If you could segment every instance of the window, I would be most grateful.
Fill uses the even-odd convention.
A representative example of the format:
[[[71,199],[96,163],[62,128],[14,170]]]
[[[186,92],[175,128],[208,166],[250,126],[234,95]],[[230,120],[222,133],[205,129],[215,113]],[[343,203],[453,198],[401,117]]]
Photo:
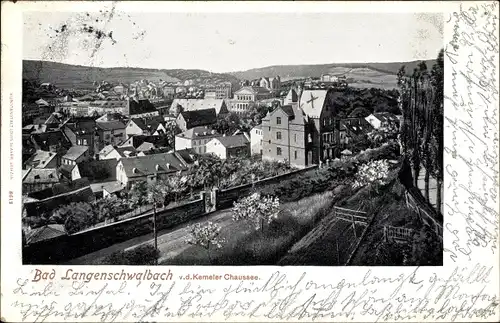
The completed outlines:
[[[277,140],[281,140],[282,139],[281,132],[276,132],[276,138]]]
[[[277,117],[276,120],[276,122],[279,126],[281,123],[281,117]]]
[[[282,149],[279,147],[277,147],[277,154],[278,156],[282,155]]]
[[[83,139],[83,145],[87,145],[87,140],[85,139]]]
[[[294,159],[297,159],[297,151],[294,151]]]
[[[298,141],[297,140],[297,136],[298,135],[294,134],[294,142]]]
[[[40,179],[40,176],[39,175],[35,175],[34,178],[35,179]]]

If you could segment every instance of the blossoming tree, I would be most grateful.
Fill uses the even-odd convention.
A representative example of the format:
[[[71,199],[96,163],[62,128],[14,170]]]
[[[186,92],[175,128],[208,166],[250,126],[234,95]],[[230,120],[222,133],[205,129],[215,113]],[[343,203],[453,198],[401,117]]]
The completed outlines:
[[[204,224],[198,223],[193,225],[188,228],[191,237],[186,240],[186,243],[199,246],[203,248],[207,251],[208,258],[210,262],[212,262],[210,252],[211,247],[214,247],[218,249],[222,247],[222,244],[226,241],[220,237],[221,226],[210,221]]]
[[[385,159],[380,160],[376,160],[360,166],[356,175],[355,181],[353,185],[354,188],[363,187],[367,185],[374,184],[376,188],[388,184],[389,166],[389,162]]]
[[[257,231],[259,228],[263,231],[264,227],[264,223],[271,223],[272,220],[277,218],[279,211],[279,200],[277,197],[267,196],[261,196],[260,193],[255,193],[234,203],[233,210],[233,220],[237,221],[240,220],[248,221],[254,224]]]

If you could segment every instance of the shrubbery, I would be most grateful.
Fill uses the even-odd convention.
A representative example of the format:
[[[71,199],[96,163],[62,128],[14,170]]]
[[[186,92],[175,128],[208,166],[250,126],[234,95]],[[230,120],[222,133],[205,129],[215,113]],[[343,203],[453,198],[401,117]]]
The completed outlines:
[[[101,260],[99,264],[102,265],[155,265],[157,260],[159,256],[159,251],[151,245],[147,244],[125,251],[121,251],[115,252]]]

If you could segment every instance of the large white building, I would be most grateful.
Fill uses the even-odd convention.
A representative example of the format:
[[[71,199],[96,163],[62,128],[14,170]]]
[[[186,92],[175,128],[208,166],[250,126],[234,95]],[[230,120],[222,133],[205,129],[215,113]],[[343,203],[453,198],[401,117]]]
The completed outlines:
[[[214,130],[206,126],[197,126],[199,127],[194,127],[175,136],[175,150],[181,150],[191,148],[198,154],[206,154],[206,144],[212,139],[221,135]]]

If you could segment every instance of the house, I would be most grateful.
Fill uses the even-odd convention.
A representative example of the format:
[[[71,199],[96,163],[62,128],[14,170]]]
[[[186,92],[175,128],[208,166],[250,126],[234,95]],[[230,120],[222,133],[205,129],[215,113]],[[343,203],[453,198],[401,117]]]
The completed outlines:
[[[162,90],[164,98],[168,98],[173,99],[175,95],[175,88],[174,86],[170,86],[166,85],[162,87]]]
[[[31,244],[49,240],[56,238],[63,235],[67,234],[65,229],[63,225],[59,224],[49,224],[42,227],[36,228],[28,231],[26,235],[26,244]]]
[[[97,130],[97,134],[99,138],[99,149],[101,149],[105,146],[110,144],[113,145],[118,145],[126,139],[126,126],[123,122],[119,121],[107,121],[105,122],[96,122]]]
[[[321,82],[326,83],[337,83],[339,80],[338,76],[331,74],[322,74],[320,80],[321,78]]]
[[[217,121],[216,110],[214,108],[208,109],[190,111],[183,111],[177,116],[176,123],[182,131],[186,131],[191,128],[201,126],[209,126],[215,124]]]
[[[96,100],[88,103],[88,115],[97,115],[101,116],[105,114],[112,113],[117,113],[124,114],[125,111],[128,104],[127,100],[113,100],[109,98],[102,100]]]
[[[136,150],[133,146],[129,146],[121,147],[110,145],[106,145],[99,153],[99,160],[115,159],[117,160],[123,158],[127,158],[131,157],[136,156]]]
[[[22,129],[22,133],[24,134],[39,133],[43,133],[47,131],[48,130],[47,125],[43,124],[31,124],[24,126]]]
[[[143,135],[134,135],[129,138],[119,145],[119,148],[132,147],[136,149],[136,150],[145,142],[151,143],[155,148],[161,148],[166,147],[172,149],[173,143],[170,143],[168,136],[159,136],[155,135],[151,136]]]
[[[57,153],[40,150],[37,150],[24,164],[24,169],[33,168],[57,168],[61,162],[60,157]]]
[[[281,106],[270,112],[262,119],[263,141],[263,160],[270,160],[285,161],[296,167],[304,167],[334,158],[340,155],[341,146],[339,136],[340,120],[337,116],[338,110],[333,104],[336,91],[332,90],[304,90],[297,104]]]
[[[173,114],[181,107],[180,111],[195,111],[209,109],[215,109],[216,114],[217,116],[222,115],[229,113],[229,111],[225,102],[223,99],[210,99],[206,98],[204,99],[174,99],[169,112]]]
[[[310,131],[309,119],[300,108],[296,105],[290,105],[280,106],[267,114],[262,120],[262,159],[265,160],[286,162],[295,167],[303,168],[312,164],[312,139]]]
[[[277,77],[272,77],[270,78],[266,77],[262,77],[259,81],[259,86],[263,88],[270,90],[268,91],[278,92],[280,92],[279,91],[281,87],[281,80],[279,76],[275,76]]]
[[[127,107],[123,113],[125,115],[131,118],[150,117],[154,117],[159,116],[159,112],[154,105],[148,99],[144,99],[129,98],[127,101]]]
[[[369,122],[375,129],[379,129],[379,128],[384,126],[399,125],[399,119],[393,114],[389,112],[381,112],[377,113],[373,113],[364,119]]]
[[[283,105],[288,105],[297,104],[299,99],[299,97],[296,90],[292,88],[293,89],[290,89],[287,95],[283,101]]]
[[[64,154],[73,145],[70,141],[60,129],[55,131],[49,131],[42,133],[34,133],[30,135],[30,139],[33,145],[36,150],[41,150]]]
[[[262,149],[263,151],[262,144],[263,137],[262,126],[258,125],[251,129],[250,133],[251,143],[251,154],[254,155],[262,155]]]
[[[174,150],[169,147],[166,147],[162,148],[152,148],[148,150],[141,150],[137,152],[137,156],[144,156],[154,154],[158,154],[170,152],[174,152],[172,151]]]
[[[114,113],[107,113],[101,116],[95,120],[96,122],[115,121],[121,121],[125,123],[127,118],[120,113],[116,113],[116,112]]]
[[[93,157],[98,151],[99,139],[97,133],[96,122],[93,118],[89,117],[73,117],[67,121],[62,125],[61,129],[70,141],[72,145],[87,146],[89,149],[89,155]]]
[[[220,134],[208,127],[204,126],[200,126],[198,127],[194,127],[179,134],[175,136],[175,146],[176,150],[181,150],[189,148],[194,150],[197,154],[202,154],[206,153],[206,144],[211,140],[216,137],[220,137]]]
[[[373,126],[369,123],[363,118],[348,118],[340,120],[340,130],[339,134],[342,147],[347,147],[352,141],[357,140],[363,137],[371,131],[373,130]]]
[[[61,161],[62,165],[75,165],[80,162],[88,160],[90,158],[88,146],[72,146],[67,152],[66,154],[62,156],[62,160]]]
[[[158,179],[161,179],[180,171],[184,171],[188,169],[189,165],[179,154],[173,152],[171,153],[157,154],[138,157],[124,158],[119,160],[116,171],[117,179],[126,189],[130,189],[134,183],[139,181],[154,182]]]
[[[59,172],[63,178],[69,181],[74,181],[81,178],[79,168],[77,164],[65,164],[61,166],[60,165]]]
[[[159,116],[158,117],[146,118],[134,118],[129,120],[126,126],[126,133],[127,137],[135,135],[162,135],[166,133],[166,128],[164,119]]]
[[[107,183],[103,185],[102,186],[102,190],[103,198],[106,198],[107,196],[114,195],[120,195],[118,194],[124,190],[127,187],[118,181],[114,181],[112,182]]]
[[[223,82],[206,88],[205,93],[205,98],[208,99],[208,98],[213,99],[228,99],[232,97],[232,84],[229,82]]]
[[[251,104],[256,102],[262,100],[268,99],[272,97],[272,93],[266,88],[257,86],[245,86],[240,89],[234,93],[234,97],[229,108],[230,111],[240,114],[243,114],[249,111]]]
[[[236,134],[238,135],[226,136],[218,137],[211,140],[206,144],[206,153],[210,153],[215,155],[222,159],[226,159],[236,157],[241,157],[250,156],[250,140],[246,134]]]
[[[24,172],[22,180],[23,182],[22,186],[23,190],[23,194],[27,194],[35,191],[39,191],[52,186],[55,184],[59,183],[58,173],[56,168],[45,169],[39,168],[30,168]]]

